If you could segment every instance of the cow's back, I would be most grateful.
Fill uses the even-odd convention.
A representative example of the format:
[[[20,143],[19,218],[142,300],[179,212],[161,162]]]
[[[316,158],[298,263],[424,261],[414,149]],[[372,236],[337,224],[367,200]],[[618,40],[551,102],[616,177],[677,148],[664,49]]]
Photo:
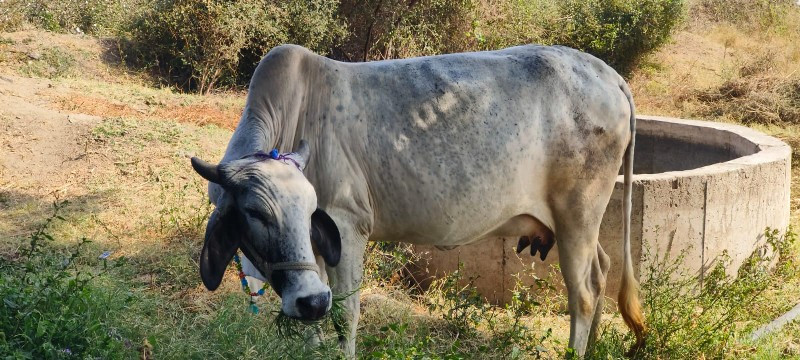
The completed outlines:
[[[366,152],[352,152],[363,159],[353,160],[363,166],[374,214],[373,239],[454,245],[478,239],[509,218],[521,214],[530,214],[552,228],[552,212],[553,194],[565,194],[584,177],[613,177],[619,168],[622,154],[628,140],[630,106],[619,87],[622,80],[611,68],[592,56],[564,47],[524,46],[492,52],[468,53],[356,64],[336,63],[334,78],[343,83],[336,97],[338,112],[334,112],[342,140],[362,137]]]

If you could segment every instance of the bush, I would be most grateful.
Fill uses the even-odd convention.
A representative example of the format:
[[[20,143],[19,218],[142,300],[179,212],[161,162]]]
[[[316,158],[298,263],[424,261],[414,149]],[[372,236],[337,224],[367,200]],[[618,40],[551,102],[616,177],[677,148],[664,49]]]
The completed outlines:
[[[135,11],[141,7],[144,0],[109,1],[105,0],[62,0],[58,1],[36,0],[27,1],[15,0],[9,0],[4,6],[7,10],[0,19],[0,31],[13,31],[22,27],[23,23],[27,22],[50,31],[56,31],[105,35],[112,34],[121,23],[125,23]]]
[[[65,255],[48,246],[53,239],[47,231],[53,221],[63,219],[57,213],[66,203],[56,203],[53,214],[30,238],[28,246],[21,251],[18,260],[0,259],[0,319],[0,353],[12,358],[56,358],[83,357],[120,358],[124,351],[123,344],[113,335],[115,331],[107,326],[108,311],[115,305],[115,294],[104,294],[93,287],[93,280],[108,270],[104,259],[101,268],[86,268],[79,265],[88,240],[83,239]]]
[[[335,0],[318,0],[312,1],[294,0],[277,3],[266,0],[234,1],[216,0],[156,0],[154,6],[134,22],[130,30],[130,38],[133,44],[133,54],[140,64],[155,68],[167,76],[169,81],[205,94],[220,85],[233,85],[243,76],[249,77],[257,62],[271,47],[288,42],[298,43],[324,55],[344,29],[334,17],[337,4]]]
[[[48,30],[102,34],[116,34],[125,39],[129,63],[155,70],[171,84],[205,93],[217,87],[246,84],[259,60],[274,46],[285,43],[299,44],[317,53],[341,60],[356,61],[399,58],[476,50],[489,50],[530,43],[568,45],[594,54],[622,72],[627,72],[641,57],[662,45],[684,16],[684,0],[531,0],[368,0],[123,0],[116,2],[101,0],[32,1],[8,0],[9,10],[1,19],[0,28],[13,29],[28,21]]]
[[[479,49],[483,50],[498,49],[517,45],[534,43],[539,44],[550,44],[557,22],[561,17],[559,3],[551,0],[493,0],[487,2],[480,11],[481,15],[473,22],[472,36]]]
[[[641,58],[663,45],[684,17],[685,5],[683,0],[569,0],[561,2],[549,0],[524,1],[519,0],[489,2],[482,10],[480,19],[476,21],[473,31],[478,49],[493,49],[528,43],[537,43],[546,45],[557,44],[569,46],[592,54],[603,60],[623,74],[630,72]]]
[[[592,54],[603,60],[620,72],[625,73],[629,72],[643,56],[657,49],[667,41],[672,31],[683,20],[685,5],[683,0],[621,0],[617,1],[601,0],[568,0],[561,4],[560,12],[564,20],[558,23],[559,27],[551,38],[551,42],[566,45]]]
[[[472,46],[469,35],[477,2],[473,0],[440,0],[414,1],[392,0],[388,1],[376,0],[364,1],[342,0],[340,14],[348,22],[350,35],[338,50],[334,52],[337,58],[353,61],[400,58],[448,53],[470,50]]]

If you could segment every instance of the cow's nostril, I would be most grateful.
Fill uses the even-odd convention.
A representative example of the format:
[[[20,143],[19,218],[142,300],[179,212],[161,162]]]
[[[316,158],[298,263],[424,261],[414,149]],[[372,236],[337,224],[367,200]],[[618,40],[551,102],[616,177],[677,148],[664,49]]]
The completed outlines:
[[[322,294],[317,294],[299,298],[296,299],[296,305],[302,319],[307,320],[317,320],[326,314],[330,300],[330,293],[329,291]]]

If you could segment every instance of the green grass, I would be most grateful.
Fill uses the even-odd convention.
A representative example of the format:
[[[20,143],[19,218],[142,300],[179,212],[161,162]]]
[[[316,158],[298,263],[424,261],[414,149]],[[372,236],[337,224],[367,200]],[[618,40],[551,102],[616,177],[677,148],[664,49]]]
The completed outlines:
[[[76,60],[73,54],[58,47],[53,47],[43,50],[42,55],[36,55],[36,58],[32,58],[22,65],[21,69],[22,73],[32,77],[53,78],[59,78],[74,75],[74,69],[76,65]]]

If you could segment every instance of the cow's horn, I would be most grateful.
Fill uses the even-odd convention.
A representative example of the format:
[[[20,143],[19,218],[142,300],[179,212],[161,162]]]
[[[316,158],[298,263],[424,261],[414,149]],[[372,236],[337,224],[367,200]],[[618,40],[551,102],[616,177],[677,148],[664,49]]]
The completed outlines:
[[[307,141],[303,139],[301,139],[295,151],[294,152],[300,157],[299,161],[300,167],[304,169],[309,160],[310,154],[310,147]]]
[[[204,178],[209,181],[217,184],[221,184],[221,180],[219,172],[218,167],[203,160],[196,157],[191,157],[191,164],[195,171]]]

